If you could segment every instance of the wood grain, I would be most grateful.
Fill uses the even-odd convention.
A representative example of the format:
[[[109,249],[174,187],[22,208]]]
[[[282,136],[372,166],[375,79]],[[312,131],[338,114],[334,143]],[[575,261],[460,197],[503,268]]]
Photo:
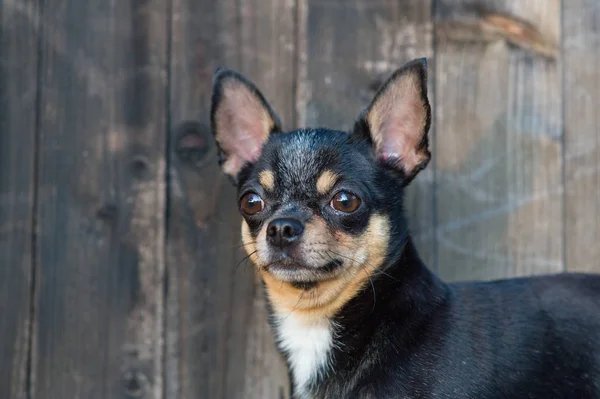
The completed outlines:
[[[368,105],[378,88],[393,71],[414,58],[427,57],[433,67],[432,55],[431,2],[418,0],[395,2],[381,0],[371,1],[352,1],[336,0],[323,2],[318,0],[300,0],[300,11],[305,7],[306,26],[300,25],[299,49],[298,112],[300,125],[347,130],[351,127],[361,111]],[[420,174],[407,190],[405,201],[411,228],[422,257],[430,267],[435,268],[435,252],[433,235],[425,233],[431,232],[434,226],[433,198],[434,162]],[[430,66],[429,95],[432,102],[434,98],[433,85],[435,73]],[[431,142],[435,142],[435,125],[430,132]]]
[[[36,249],[38,254],[36,308],[32,386],[33,398],[163,398],[162,345],[164,264],[165,166],[166,21],[167,11],[163,1],[46,0],[43,7],[40,94],[39,197],[38,201],[39,229]]]
[[[505,35],[493,41],[460,41],[441,28],[436,34],[436,76],[437,108],[435,112],[438,131],[435,150],[437,179],[436,196],[438,223],[436,230],[440,273],[446,280],[485,279],[564,271],[562,236],[563,232],[562,207],[562,137],[561,62],[560,58],[542,57],[533,46],[516,47]],[[437,3],[436,24],[444,25],[465,19],[478,20],[490,15],[503,15],[505,20],[525,24],[538,33],[546,43],[558,43],[560,23],[560,1],[481,1],[474,7],[471,1],[444,1]]]
[[[29,343],[30,339],[30,287],[32,280],[33,255],[32,251],[33,229],[33,208],[35,188],[35,151],[37,80],[37,55],[38,27],[31,18],[35,13],[35,2],[29,1],[16,3],[9,1],[0,6],[0,398],[23,399],[27,397]]]
[[[272,398],[289,397],[286,367],[274,344],[272,332],[267,325],[264,296],[256,284],[252,265],[244,260],[240,236],[241,218],[237,209],[235,189],[219,170],[213,138],[208,126],[212,72],[216,66],[230,67],[244,74],[259,87],[288,127],[294,125],[295,2],[291,1],[228,0],[219,2],[188,0],[175,0],[173,9],[171,71],[172,81],[170,110],[172,119],[168,235],[169,297],[167,311],[167,382],[166,397],[171,398]]]
[[[564,2],[563,9],[564,102],[566,218],[566,232],[565,239],[566,263],[569,271],[600,272],[600,208],[600,117],[597,112],[600,102],[600,70],[598,66],[600,59],[600,3],[590,0],[571,0]]]

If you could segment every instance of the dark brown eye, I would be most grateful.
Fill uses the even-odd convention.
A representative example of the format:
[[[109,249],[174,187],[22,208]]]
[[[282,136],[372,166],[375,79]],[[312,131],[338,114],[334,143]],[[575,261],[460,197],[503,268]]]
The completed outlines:
[[[342,212],[346,213],[350,213],[356,211],[361,204],[361,200],[353,194],[347,192],[341,191],[336,194],[331,201],[330,205],[336,210]]]
[[[240,203],[240,207],[243,213],[249,215],[253,215],[263,210],[264,208],[264,203],[261,197],[254,193],[246,193],[242,198]]]

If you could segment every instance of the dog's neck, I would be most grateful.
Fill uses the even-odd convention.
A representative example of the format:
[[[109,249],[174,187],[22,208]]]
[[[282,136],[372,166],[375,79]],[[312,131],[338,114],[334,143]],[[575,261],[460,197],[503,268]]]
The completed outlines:
[[[290,367],[297,398],[311,398],[326,385],[331,375],[346,375],[346,382],[358,376],[356,368],[369,350],[369,356],[373,355],[372,343],[374,334],[382,326],[382,321],[392,317],[401,320],[399,331],[393,333],[399,337],[410,336],[411,330],[428,318],[445,299],[448,288],[434,275],[422,263],[411,240],[407,238],[398,258],[386,263],[372,276],[359,293],[345,304],[334,317],[311,317],[293,312],[274,312],[272,320],[279,346],[286,356]]]

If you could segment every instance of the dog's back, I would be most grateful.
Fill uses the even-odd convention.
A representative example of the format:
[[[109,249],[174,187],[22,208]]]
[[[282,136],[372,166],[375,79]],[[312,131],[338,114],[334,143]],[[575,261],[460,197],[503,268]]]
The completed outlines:
[[[559,275],[505,280],[487,283],[456,284],[452,286],[453,293],[448,312],[453,321],[445,332],[440,331],[440,338],[444,343],[441,352],[446,360],[436,363],[437,375],[442,379],[450,370],[463,376],[458,380],[442,382],[445,391],[470,392],[466,397],[492,397],[495,391],[498,397],[513,398],[600,398],[600,276],[580,274]]]

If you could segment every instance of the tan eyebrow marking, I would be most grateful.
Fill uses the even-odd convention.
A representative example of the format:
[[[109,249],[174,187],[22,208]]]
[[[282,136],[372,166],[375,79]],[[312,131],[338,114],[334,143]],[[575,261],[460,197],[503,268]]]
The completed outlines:
[[[269,191],[273,191],[275,184],[275,178],[274,173],[270,170],[266,170],[259,173],[259,182],[263,188]]]
[[[339,177],[336,173],[330,170],[326,170],[321,174],[317,180],[316,184],[317,192],[322,195],[327,194],[333,187],[337,181]]]

